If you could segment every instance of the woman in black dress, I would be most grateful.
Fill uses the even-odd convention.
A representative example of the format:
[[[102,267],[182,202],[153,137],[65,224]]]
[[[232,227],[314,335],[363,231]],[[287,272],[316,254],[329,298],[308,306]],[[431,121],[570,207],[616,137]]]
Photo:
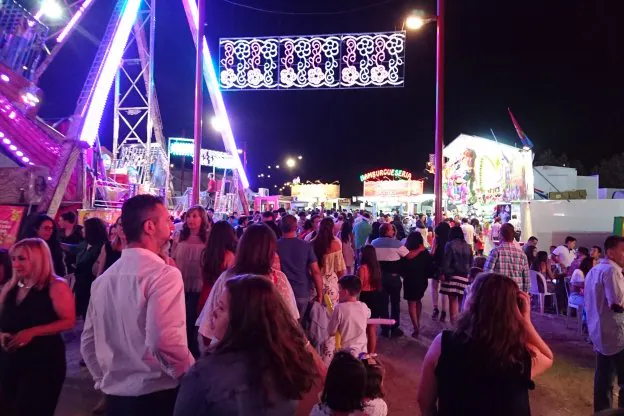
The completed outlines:
[[[420,318],[422,310],[422,299],[427,288],[429,279],[435,277],[435,268],[433,258],[424,245],[423,236],[418,230],[409,234],[406,243],[406,248],[416,254],[412,259],[402,258],[402,272],[404,288],[404,299],[408,301],[408,310],[414,329],[412,335],[415,339],[419,334],[420,322]]]
[[[15,415],[53,416],[65,377],[66,370],[65,347],[60,333],[72,329],[75,323],[75,311],[74,298],[68,285],[64,280],[54,275],[50,251],[42,239],[26,239],[17,243],[10,251],[13,267],[13,277],[9,283],[5,285],[0,293],[0,388],[4,401],[0,406],[2,414]]]
[[[76,296],[76,312],[78,316],[86,316],[90,295],[91,285],[96,276],[93,271],[95,263],[99,256],[102,249],[108,238],[106,227],[103,221],[98,218],[89,218],[84,223],[85,241],[79,245],[71,248],[78,251],[76,264],[74,292]]]
[[[485,415],[530,416],[529,390],[534,388],[533,380],[553,365],[553,353],[537,332],[531,321],[529,295],[520,291],[514,281],[502,275],[493,273],[480,273],[473,284],[471,294],[466,303],[466,311],[459,320],[455,331],[444,331],[435,338],[424,360],[418,392],[418,401],[422,415]]]
[[[53,269],[56,275],[63,278],[66,274],[66,269],[64,255],[58,235],[57,226],[52,218],[43,214],[38,214],[33,220],[26,233],[25,238],[39,238],[45,241],[51,253],[53,264]]]
[[[94,272],[95,278],[99,276],[117,261],[121,256],[122,251],[126,244],[126,239],[121,224],[121,217],[119,217],[116,222],[109,229],[109,239],[102,247],[100,254],[94,266]]]

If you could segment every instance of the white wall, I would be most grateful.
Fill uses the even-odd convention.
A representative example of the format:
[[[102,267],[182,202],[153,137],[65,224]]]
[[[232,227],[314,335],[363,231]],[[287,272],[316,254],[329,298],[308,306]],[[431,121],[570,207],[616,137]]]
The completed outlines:
[[[526,241],[532,234],[539,239],[538,248],[547,251],[551,244],[556,245],[562,244],[565,237],[570,235],[578,239],[578,246],[590,247],[594,245],[602,246],[605,238],[613,233],[613,224],[615,216],[624,216],[624,200],[589,200],[553,201],[532,201],[521,204],[522,221],[522,240]]]
[[[586,190],[587,194],[587,199],[598,199],[599,178],[598,174],[593,176],[577,176],[577,188],[573,190]]]
[[[577,171],[573,168],[554,166],[533,166],[534,174],[534,187],[547,194],[550,192],[560,192],[573,190],[577,190]]]

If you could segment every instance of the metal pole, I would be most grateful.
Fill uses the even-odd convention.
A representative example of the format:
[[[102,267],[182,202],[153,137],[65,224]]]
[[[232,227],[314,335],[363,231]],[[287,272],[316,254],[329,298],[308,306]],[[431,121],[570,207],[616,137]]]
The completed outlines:
[[[437,0],[437,33],[436,38],[437,42],[436,59],[436,109],[435,132],[435,173],[434,182],[435,204],[435,221],[436,225],[442,221],[442,184],[443,156],[444,138],[443,134],[444,122],[444,46],[445,24],[445,0]]]
[[[192,204],[195,205],[199,204],[201,180],[200,174],[201,170],[201,163],[200,163],[202,139],[203,91],[203,46],[204,32],[205,10],[205,0],[198,0],[198,28],[197,37],[196,60],[195,89],[194,151],[193,168],[192,199]]]

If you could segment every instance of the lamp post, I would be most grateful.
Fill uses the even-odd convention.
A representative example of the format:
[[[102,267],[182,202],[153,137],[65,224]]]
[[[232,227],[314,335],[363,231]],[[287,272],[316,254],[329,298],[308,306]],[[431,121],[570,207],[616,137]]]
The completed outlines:
[[[205,5],[205,0],[198,0],[198,24],[196,58],[194,118],[194,157],[192,183],[192,204],[195,205],[199,204],[200,189],[201,179],[200,175],[201,169],[201,154],[202,136],[203,114],[203,54],[202,41],[204,37]]]
[[[434,206],[435,218],[435,224],[439,224],[442,220],[442,179],[443,161],[444,133],[444,60],[445,26],[445,0],[437,0],[437,15],[435,19],[424,19],[417,14],[413,14],[407,17],[403,26],[409,30],[417,30],[423,27],[428,22],[435,20],[437,28],[436,37],[436,104],[435,127],[435,140],[434,151],[435,155],[434,172],[434,187],[435,201]]]
[[[435,133],[435,167],[434,186],[435,202],[434,206],[435,216],[435,224],[439,224],[442,220],[442,184],[443,156],[444,138],[443,134],[444,128],[444,41],[445,33],[445,0],[437,0],[437,7],[436,59],[436,110]]]

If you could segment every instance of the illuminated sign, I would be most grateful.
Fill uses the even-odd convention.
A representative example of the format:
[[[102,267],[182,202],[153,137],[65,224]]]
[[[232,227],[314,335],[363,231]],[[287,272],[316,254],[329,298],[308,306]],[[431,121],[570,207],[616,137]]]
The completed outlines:
[[[423,195],[423,182],[420,180],[404,180],[400,181],[393,180],[389,181],[364,181],[364,188],[363,197],[408,197]]]
[[[384,178],[392,177],[396,179],[412,180],[412,174],[406,171],[398,169],[382,169],[380,170],[372,171],[359,176],[362,182]]]
[[[390,32],[301,36],[295,37],[274,37],[230,38],[220,39],[220,85],[222,90],[303,89],[390,87],[404,86],[405,31]]]
[[[201,149],[200,160],[202,166],[212,166],[221,169],[236,169],[236,162],[233,156],[228,153],[206,149]],[[180,138],[170,138],[169,143],[169,154],[175,156],[194,157],[194,145],[192,139]]]

